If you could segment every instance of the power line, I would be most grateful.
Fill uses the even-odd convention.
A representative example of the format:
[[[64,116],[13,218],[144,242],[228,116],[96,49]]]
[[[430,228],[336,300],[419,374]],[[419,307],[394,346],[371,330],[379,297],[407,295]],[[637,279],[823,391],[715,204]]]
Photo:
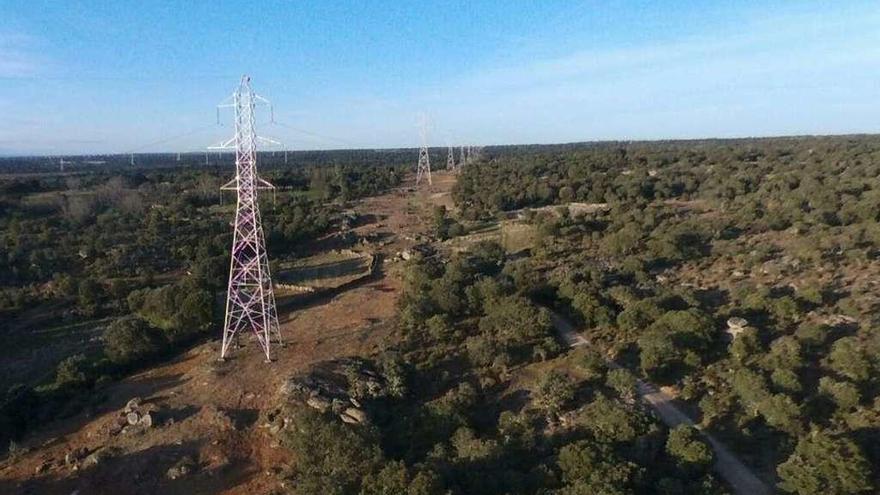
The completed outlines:
[[[270,123],[290,130],[298,133],[331,142],[335,142],[356,148],[363,147],[360,145],[347,140],[324,135],[312,132],[280,122],[276,120],[276,121]]]
[[[164,137],[160,139],[132,148],[121,153],[122,154],[130,154],[150,147],[169,142],[185,137],[187,137],[204,131],[215,126],[215,125],[205,125],[186,132]]]

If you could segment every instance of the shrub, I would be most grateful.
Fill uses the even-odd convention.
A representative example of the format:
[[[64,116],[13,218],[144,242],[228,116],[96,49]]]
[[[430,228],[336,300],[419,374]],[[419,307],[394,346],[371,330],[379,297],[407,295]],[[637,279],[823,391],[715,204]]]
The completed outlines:
[[[162,348],[162,339],[160,334],[143,320],[137,317],[130,316],[113,321],[103,333],[104,351],[110,360],[118,364],[127,364],[140,361],[152,355]]]
[[[865,493],[872,488],[870,465],[857,445],[848,439],[833,436],[823,431],[815,431],[799,440],[792,455],[776,469],[780,479],[779,487],[786,492],[802,495],[849,494]]]
[[[63,387],[70,387],[75,388],[85,386],[88,382],[87,368],[88,360],[84,354],[79,354],[71,356],[60,362],[56,369],[55,385],[60,388]]]
[[[544,409],[549,416],[557,416],[567,404],[573,400],[575,393],[575,387],[571,380],[565,375],[556,371],[552,371],[545,376],[539,387],[536,401],[539,406]]]
[[[670,430],[666,445],[666,451],[676,462],[678,466],[686,471],[703,473],[708,470],[714,459],[714,452],[701,437],[697,429],[692,426],[682,424]]]

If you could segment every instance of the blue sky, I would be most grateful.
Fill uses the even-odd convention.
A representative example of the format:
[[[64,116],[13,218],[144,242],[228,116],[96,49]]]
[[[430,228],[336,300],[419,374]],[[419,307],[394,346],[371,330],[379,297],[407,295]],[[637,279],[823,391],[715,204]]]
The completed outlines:
[[[230,128],[215,126],[215,105],[231,92],[243,72],[252,75],[256,91],[274,102],[277,125],[264,123],[259,130],[295,149],[417,146],[417,116],[424,111],[431,119],[430,144],[463,143],[490,144],[872,132],[880,132],[880,2],[746,1],[554,1],[360,2],[310,1],[264,2],[40,1],[0,0],[0,153],[89,153],[199,150],[226,137]]]

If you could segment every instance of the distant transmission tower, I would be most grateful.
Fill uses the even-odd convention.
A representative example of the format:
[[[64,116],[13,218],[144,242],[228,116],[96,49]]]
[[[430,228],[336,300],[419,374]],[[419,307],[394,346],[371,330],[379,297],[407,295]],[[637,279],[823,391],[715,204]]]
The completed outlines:
[[[267,359],[271,360],[270,347],[272,339],[281,344],[281,336],[259,208],[257,191],[261,189],[274,189],[273,185],[257,176],[256,147],[259,138],[255,131],[255,107],[259,104],[271,105],[267,100],[255,94],[251,88],[249,76],[244,75],[233,95],[217,107],[234,107],[235,121],[235,133],[233,137],[211,149],[235,149],[236,176],[220,189],[237,191],[237,200],[221,354],[221,359],[225,358],[233,342],[237,340],[240,331],[252,330]]]
[[[447,162],[446,166],[447,170],[454,171],[455,171],[456,165],[454,159],[454,154],[452,146],[448,147]]]
[[[417,172],[416,185],[418,185],[423,177],[427,177],[428,184],[432,185],[431,173],[428,149],[427,140],[427,119],[423,114],[420,124],[421,146],[419,153],[419,158],[417,168]]]
[[[465,147],[461,145],[460,152],[459,168],[460,170],[462,166],[466,165],[466,162]]]

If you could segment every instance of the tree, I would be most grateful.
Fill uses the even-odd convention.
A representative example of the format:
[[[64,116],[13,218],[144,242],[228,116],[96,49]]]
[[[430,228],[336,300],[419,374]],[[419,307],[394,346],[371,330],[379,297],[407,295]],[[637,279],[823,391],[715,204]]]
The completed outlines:
[[[577,418],[577,423],[582,425],[601,441],[612,442],[633,442],[649,431],[651,424],[649,417],[635,405],[626,405],[600,394],[581,411]]]
[[[614,320],[614,312],[608,307],[594,294],[587,292],[579,292],[574,297],[571,304],[573,309],[575,309],[587,328],[602,327],[611,325]]]
[[[77,303],[81,312],[87,316],[93,316],[96,312],[102,296],[102,288],[93,278],[86,278],[81,280],[78,286],[77,297]]]
[[[841,381],[836,381],[829,377],[822,377],[819,381],[819,385],[818,389],[820,393],[830,397],[836,405],[839,412],[848,412],[858,406],[861,401],[861,396],[858,387],[849,382]]]
[[[381,454],[372,431],[362,428],[356,430],[332,418],[325,417],[313,409],[306,407],[296,409],[293,426],[285,429],[281,439],[282,444],[297,454],[295,470],[293,478],[297,485],[297,491],[306,494],[346,495],[357,492],[361,485],[362,478],[376,469],[381,460]]]
[[[571,380],[565,375],[557,371],[552,371],[546,375],[539,388],[536,400],[537,404],[545,410],[549,417],[553,417],[557,416],[567,404],[573,400],[575,393],[575,387]]]
[[[549,315],[545,309],[536,306],[525,298],[520,296],[508,296],[494,300],[486,301],[485,306],[485,316],[478,321],[481,332],[509,348],[514,348],[543,339],[546,336],[551,335],[552,327]]]
[[[776,469],[780,479],[779,487],[786,492],[802,495],[850,494],[865,493],[872,488],[870,465],[857,445],[849,439],[833,436],[825,431],[814,431],[799,440],[792,455]]]
[[[760,413],[769,425],[792,435],[800,434],[803,428],[801,422],[802,411],[800,406],[790,397],[784,394],[775,394],[767,397],[760,402],[757,406]]]
[[[690,365],[699,364],[699,357],[708,347],[713,337],[713,324],[711,318],[699,310],[690,309],[682,311],[668,311],[655,321],[645,333],[638,340],[642,368],[645,372],[657,374],[666,371],[683,362]]]
[[[161,347],[161,335],[143,320],[134,316],[129,316],[117,320],[111,323],[103,333],[104,350],[110,360],[118,364],[126,364],[139,361],[157,352]]]
[[[834,342],[830,353],[828,357],[828,362],[831,369],[852,380],[857,383],[865,382],[872,374],[872,364],[864,348],[856,337],[843,337]]]
[[[88,378],[86,373],[88,361],[84,354],[77,354],[67,358],[59,363],[56,369],[55,385],[59,387],[81,387],[87,384]]]
[[[633,493],[632,486],[639,474],[640,470],[635,464],[619,458],[608,445],[587,440],[581,440],[561,448],[557,460],[557,465],[562,473],[562,477],[567,486],[560,491],[561,494],[572,495],[587,494],[620,495]]]
[[[363,478],[360,495],[397,495],[406,494],[408,485],[408,473],[406,467],[402,461],[390,461],[375,474],[370,473]]]
[[[685,424],[681,424],[670,430],[666,445],[666,451],[676,462],[680,468],[692,473],[705,473],[714,461],[714,453],[707,443],[703,440],[695,427]]]
[[[606,378],[606,384],[616,392],[624,401],[632,401],[635,396],[637,385],[636,377],[628,370],[624,368],[616,368],[608,371]]]

